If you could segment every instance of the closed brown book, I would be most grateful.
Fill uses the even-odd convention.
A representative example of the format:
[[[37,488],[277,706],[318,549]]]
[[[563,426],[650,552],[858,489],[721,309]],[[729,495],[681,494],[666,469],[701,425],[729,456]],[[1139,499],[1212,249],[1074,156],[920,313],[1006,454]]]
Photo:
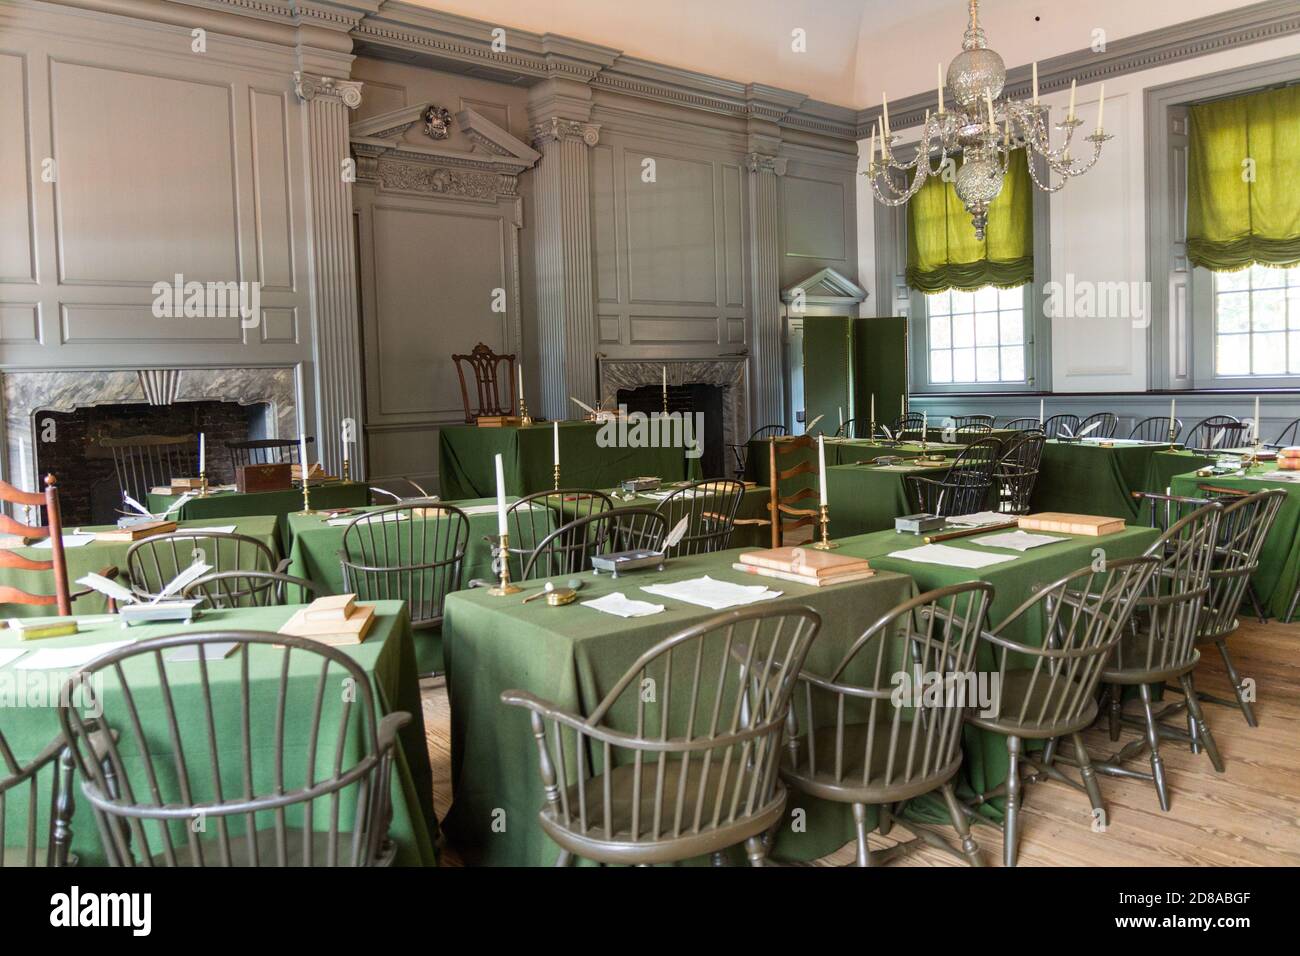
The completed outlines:
[[[356,594],[343,594],[341,595],[332,595],[316,599],[305,609],[305,619],[312,622],[333,621],[344,621],[349,619],[355,609]]]
[[[95,531],[95,540],[105,542],[133,542],[149,537],[174,532],[178,526],[176,521],[164,521],[145,522],[103,531]]]
[[[1026,530],[1043,531],[1093,536],[1107,535],[1125,530],[1125,520],[1121,518],[1067,513],[1044,512],[1019,517],[1018,524],[1020,528]]]
[[[856,572],[869,569],[869,563],[864,558],[841,555],[809,548],[783,547],[742,553],[738,560],[744,564],[814,577]]]
[[[277,632],[281,634],[303,637],[333,646],[357,644],[363,642],[374,621],[375,609],[373,605],[356,605],[350,616],[343,620],[332,620],[314,621],[306,618],[308,607],[297,611]]]
[[[236,468],[236,489],[242,493],[279,491],[292,489],[293,469],[290,463],[243,464]]]
[[[198,477],[171,477],[170,489],[173,494],[188,490],[200,490],[203,486],[203,479]]]
[[[733,569],[754,575],[795,582],[817,587],[823,587],[835,584],[857,581],[872,577],[876,572],[869,568],[843,573],[821,576],[802,574],[749,564],[733,563]]]

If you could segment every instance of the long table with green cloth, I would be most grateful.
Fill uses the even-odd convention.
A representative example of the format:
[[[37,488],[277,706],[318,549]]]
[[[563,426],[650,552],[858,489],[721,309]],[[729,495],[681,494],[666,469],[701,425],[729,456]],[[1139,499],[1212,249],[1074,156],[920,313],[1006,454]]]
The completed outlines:
[[[951,466],[951,458],[942,465],[924,466],[903,463],[883,465],[855,464],[827,466],[827,479],[829,529],[832,537],[836,538],[894,528],[894,518],[911,513],[913,506],[907,483],[908,476],[941,477]]]
[[[95,540],[76,547],[64,547],[65,561],[73,592],[84,590],[76,581],[88,573],[99,573],[110,567],[117,567],[122,578],[127,574],[126,556],[132,542]],[[280,553],[280,539],[277,530],[278,520],[274,515],[232,518],[211,518],[179,521],[178,531],[235,525],[235,532],[255,539],[266,545],[277,558]],[[0,568],[0,584],[10,585],[37,594],[52,594],[54,590],[51,572]],[[38,617],[58,613],[54,607],[11,603],[4,607],[3,616]],[[73,601],[73,613],[92,614],[106,610],[106,598],[97,591]],[[13,549],[16,554],[38,561],[50,561],[51,551],[47,548],[26,547]],[[112,530],[113,526],[88,526],[78,530],[87,532]]]
[[[1278,488],[1287,491],[1287,496],[1265,541],[1258,569],[1251,580],[1263,606],[1270,615],[1285,622],[1288,607],[1300,581],[1300,482],[1279,478],[1279,474],[1292,475],[1296,472],[1279,473],[1275,463],[1267,463],[1240,476],[1199,477],[1193,472],[1175,476],[1169,481],[1173,492],[1177,496],[1204,497],[1200,486],[1234,489],[1253,494],[1267,489]]]
[[[1050,440],[1045,443],[1037,479],[1031,501],[1032,511],[1048,511],[1108,516],[1133,520],[1139,516],[1139,502],[1131,496],[1133,492],[1151,490],[1150,481],[1152,463],[1155,456],[1170,446],[1160,443],[1130,443],[1126,440],[1110,444],[1085,439],[1077,442]]]
[[[222,491],[191,499],[180,508],[179,518],[183,520],[269,515],[281,518],[303,509],[303,495],[299,488],[278,491],[260,492]],[[370,492],[367,484],[356,482],[329,481],[309,485],[309,498],[312,509],[359,507],[368,505]],[[179,496],[149,493],[147,507],[155,514],[164,512],[173,505]],[[284,549],[288,551],[287,525],[281,527]]]
[[[496,495],[494,457],[501,453],[507,494],[521,496],[552,488],[554,476],[553,432],[550,422],[524,427],[447,426],[439,429],[439,476],[441,497],[445,500],[469,499]],[[699,458],[688,458],[683,447],[634,447],[603,442],[615,426],[585,421],[560,422],[561,488],[602,488],[614,486],[627,477],[656,476],[667,482],[700,477]]]
[[[640,654],[667,636],[712,617],[716,612],[667,598],[653,597],[667,609],[649,617],[622,619],[574,604],[556,608],[520,600],[543,582],[530,583],[523,594],[497,598],[480,589],[448,596],[444,626],[451,710],[453,802],[443,827],[448,839],[471,864],[545,865],[554,861],[557,851],[535,819],[544,802],[536,748],[526,712],[500,703],[502,691],[521,688],[572,712],[588,714]],[[1105,537],[1063,536],[1066,540],[1023,554],[1001,551],[1014,559],[977,572],[886,557],[891,552],[921,545],[921,537],[882,532],[841,539],[838,554],[866,557],[879,572],[870,579],[818,588],[788,581],[764,580],[783,595],[762,605],[775,610],[783,606],[808,605],[821,615],[823,624],[805,665],[824,672],[835,664],[859,634],[885,612],[916,592],[974,579],[988,580],[996,589],[992,620],[1009,612],[1036,587],[1092,562],[1097,546],[1114,558],[1139,554],[1156,536],[1150,529],[1136,528]],[[778,859],[814,859],[831,853],[854,837],[850,808],[792,793],[772,854]],[[616,581],[605,575],[590,577],[579,596],[581,601],[618,591],[644,599],[640,586],[707,576],[752,585],[754,577],[731,569],[741,549],[726,552],[673,559],[663,571],[633,572]],[[967,727],[962,785],[982,792],[1004,781],[1007,767],[1004,739]],[[967,538],[948,542],[954,547],[989,553]],[[790,826],[796,808],[805,811],[805,827]]]
[[[432,804],[432,785],[409,619],[402,601],[376,602],[376,619],[363,644],[341,648],[370,675],[379,712],[406,711],[413,719],[399,734],[392,785],[393,817],[389,831],[397,846],[396,862],[403,865],[436,865],[438,826]],[[299,608],[288,606],[204,612],[195,624],[152,624],[123,629],[116,621],[88,620],[79,634],[24,643],[9,631],[0,631],[0,648],[29,647],[56,648],[215,630],[276,631]],[[257,745],[254,751],[255,790],[265,794],[273,791],[275,769],[269,739],[275,728],[279,680],[285,652],[271,645],[258,645],[249,653],[250,722]],[[226,794],[242,793],[241,650],[224,659],[205,662],[214,689],[211,700],[218,729],[217,754]],[[213,793],[198,661],[167,663],[167,678],[196,795]],[[286,779],[301,779],[302,761],[307,755],[315,681],[321,666],[300,653],[291,658],[290,696],[299,703],[285,723]],[[57,710],[45,699],[30,706],[0,707],[0,726],[20,765],[40,754],[59,734]],[[146,726],[150,748],[171,766],[169,729],[158,708],[161,683],[154,658],[146,656],[123,665]],[[72,821],[72,851],[83,865],[104,865],[105,859],[90,806],[74,783],[75,809]],[[338,725],[340,695],[325,694],[320,726],[323,742],[317,777],[329,771],[335,751],[331,734]],[[0,676],[23,682],[26,687],[38,674],[41,685],[59,688],[69,672],[21,670],[21,658],[0,668]],[[126,714],[117,682],[105,680],[102,693],[107,716]],[[39,832],[47,832],[50,774],[41,774]],[[25,819],[26,786],[7,795],[11,819]],[[358,758],[362,739],[353,732],[342,751],[344,762]],[[26,837],[16,825],[6,829],[5,846],[20,846]],[[317,829],[324,829],[330,815],[317,808]]]
[[[918,442],[893,443],[871,442],[864,439],[848,439],[832,438],[825,441],[827,466],[853,464],[888,456],[915,457],[923,454],[942,454],[951,460],[965,445],[958,443],[928,442],[924,445]],[[769,486],[769,439],[759,439],[750,442],[745,478],[762,486]],[[816,464],[817,458],[815,448],[785,455],[780,461],[781,470],[787,470],[805,460]],[[815,481],[815,475],[809,480]]]

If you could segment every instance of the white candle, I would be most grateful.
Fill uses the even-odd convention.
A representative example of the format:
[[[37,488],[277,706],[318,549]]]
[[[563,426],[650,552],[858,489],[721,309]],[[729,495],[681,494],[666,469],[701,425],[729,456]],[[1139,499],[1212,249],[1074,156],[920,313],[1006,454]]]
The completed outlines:
[[[1169,418],[1170,435],[1174,433],[1176,418],[1176,399],[1171,399],[1171,404]]]
[[[504,481],[502,455],[497,453],[494,457],[495,461],[495,474],[497,498],[498,522],[498,533],[503,536],[507,534],[506,505],[505,485]]]
[[[923,411],[923,423],[922,436],[923,442],[928,436],[928,411]]]
[[[819,434],[818,439],[819,469],[819,479],[820,505],[826,506],[828,502],[827,494],[826,471],[824,444],[824,437]]]
[[[665,407],[667,403],[667,387],[666,366],[664,366],[662,372],[662,396]]]
[[[1073,121],[1075,117],[1075,105],[1076,81],[1072,79],[1070,92],[1068,114],[1068,120]]]
[[[874,164],[875,160],[876,130],[876,124],[873,123],[870,136],[869,145],[869,164]]]
[[[1040,399],[1040,408],[1039,421],[1041,426],[1045,422],[1045,403],[1043,399]]]
[[[1039,102],[1038,65],[1035,60],[1032,65],[1033,104],[1038,106]]]
[[[944,115],[944,97],[943,93],[944,87],[944,76],[942,62],[937,65],[937,76],[938,80],[937,84],[938,96],[938,111],[939,115]]]
[[[309,465],[307,447],[307,438],[304,430],[300,435],[300,455],[302,479],[305,484],[309,474]]]
[[[882,154],[888,155],[888,143],[890,132],[887,98],[882,91]]]
[[[1260,400],[1257,395],[1254,400],[1254,440],[1257,444],[1261,440],[1260,421]]]
[[[1104,83],[1100,84],[1098,114],[1096,132],[1100,135],[1103,131],[1104,96]]]
[[[872,393],[870,399],[870,420],[873,424],[876,420],[875,403],[874,392]]]
[[[522,363],[518,367],[518,395],[519,401],[521,408],[525,400],[524,397],[524,385]]]
[[[996,126],[995,121],[993,103],[990,89],[986,89],[986,102],[988,113],[988,117],[990,126]]]
[[[205,474],[205,433],[199,432],[198,459],[198,468],[200,475]]]
[[[900,394],[900,415],[907,415],[907,407],[906,392]]]
[[[553,463],[557,468],[560,464],[560,448],[558,428],[558,422],[553,422]]]
[[[348,445],[349,441],[348,434],[348,429],[345,422],[340,424],[341,434],[341,449],[343,459],[349,459],[348,450]]]
[[[839,424],[842,430],[844,423],[844,418],[843,407],[841,406],[838,408]]]

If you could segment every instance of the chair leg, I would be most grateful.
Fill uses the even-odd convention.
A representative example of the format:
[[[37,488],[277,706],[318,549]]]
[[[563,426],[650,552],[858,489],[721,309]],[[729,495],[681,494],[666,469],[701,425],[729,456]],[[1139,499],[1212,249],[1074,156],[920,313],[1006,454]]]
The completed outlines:
[[[561,849],[554,865],[557,867],[566,867],[571,865],[573,857],[570,851]]]
[[[1120,737],[1122,710],[1122,687],[1118,685],[1110,685],[1109,693],[1110,697],[1110,707],[1108,713],[1108,728],[1110,741],[1118,741]]]
[[[1071,737],[1083,783],[1093,810],[1101,812],[1104,825],[1105,819],[1105,808],[1096,774],[1085,746],[1081,734],[1075,732]]]
[[[1015,867],[1018,844],[1018,831],[1021,789],[1019,758],[1021,747],[1021,739],[1016,736],[1008,736],[1007,743],[1009,761],[1005,810],[1003,845],[1004,867]]]
[[[1194,754],[1200,754],[1201,748],[1197,726],[1190,707],[1188,707],[1185,714],[1186,718],[1188,742],[1190,750]]]
[[[1196,693],[1191,673],[1182,675],[1181,680],[1188,706],[1189,720],[1193,721],[1198,731],[1198,736],[1216,771],[1220,773],[1224,772],[1224,764],[1216,743],[1205,721],[1201,705]]]
[[[1267,615],[1252,581],[1247,584],[1247,595],[1258,618],[1260,624],[1265,624],[1267,621]]]
[[[888,804],[884,804],[878,808],[878,832],[883,836],[887,836],[892,829],[893,821],[893,813],[892,806]]]
[[[971,834],[969,823],[957,800],[953,785],[949,782],[942,785],[942,791],[953,825],[961,839],[962,851],[971,866],[980,867],[984,865]]]
[[[1153,713],[1151,691],[1149,685],[1143,684],[1139,686],[1145,719],[1147,742],[1150,752],[1152,775],[1161,809],[1167,812],[1170,808],[1169,797],[1162,759],[1159,752],[1159,742],[1160,738]]]
[[[749,862],[752,867],[761,867],[766,865],[766,860],[768,848],[761,836],[749,837],[745,842],[745,846],[747,855]]]
[[[867,838],[866,814],[868,809],[865,804],[855,803],[852,806],[857,842],[857,849],[856,866],[866,867],[871,865],[871,861]]]
[[[1226,646],[1226,641],[1220,640],[1216,644],[1224,662],[1226,671],[1232,685],[1237,702],[1249,726],[1257,728],[1258,724],[1251,702],[1245,699],[1242,681],[1236,669]]]

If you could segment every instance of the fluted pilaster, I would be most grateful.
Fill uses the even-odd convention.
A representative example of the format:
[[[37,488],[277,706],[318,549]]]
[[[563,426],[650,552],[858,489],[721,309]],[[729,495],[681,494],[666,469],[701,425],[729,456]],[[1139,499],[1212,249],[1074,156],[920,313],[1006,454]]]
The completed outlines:
[[[754,152],[747,155],[746,166],[749,172],[750,238],[753,312],[752,367],[754,379],[751,391],[754,427],[784,422],[784,391],[780,305],[778,207],[778,176],[785,175],[786,159]]]
[[[342,458],[340,423],[350,417],[356,424],[351,455],[351,474],[359,478],[365,475],[364,448],[361,432],[364,404],[361,382],[362,355],[357,307],[357,279],[353,229],[352,178],[345,175],[345,160],[351,159],[348,133],[351,111],[361,104],[361,83],[295,73],[295,90],[304,103],[306,163],[309,176],[311,251],[314,323],[314,359],[316,367],[316,448],[327,470],[340,474]]]
[[[574,412],[568,396],[594,403],[598,398],[596,367],[597,324],[594,297],[588,150],[599,141],[599,127],[595,124],[554,117],[534,127],[534,145],[543,155],[536,168],[539,357],[542,387],[542,411],[546,417],[563,419]]]

